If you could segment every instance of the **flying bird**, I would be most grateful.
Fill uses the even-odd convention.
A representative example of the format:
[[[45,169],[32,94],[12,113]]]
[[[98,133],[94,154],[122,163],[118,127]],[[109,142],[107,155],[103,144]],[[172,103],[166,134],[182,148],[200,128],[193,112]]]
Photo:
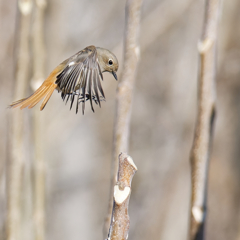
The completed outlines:
[[[108,50],[103,48],[92,46],[88,46],[71,57],[65,60],[52,71],[48,77],[42,84],[33,94],[26,98],[14,102],[9,106],[12,108],[20,107],[20,109],[28,107],[29,109],[33,107],[44,98],[39,110],[43,110],[55,89],[61,93],[62,100],[67,102],[70,98],[71,103],[70,108],[72,108],[75,98],[77,99],[76,106],[76,114],[78,111],[78,105],[82,102],[82,112],[84,115],[85,103],[89,99],[93,113],[94,112],[93,103],[94,102],[101,107],[101,101],[105,100],[104,92],[102,88],[101,81],[103,78],[102,72],[111,72],[116,80],[117,80],[118,61],[115,55]]]

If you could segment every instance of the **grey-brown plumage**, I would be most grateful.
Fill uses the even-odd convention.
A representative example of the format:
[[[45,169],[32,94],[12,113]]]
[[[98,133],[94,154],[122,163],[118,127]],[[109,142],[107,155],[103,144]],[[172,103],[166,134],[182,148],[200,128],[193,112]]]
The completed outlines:
[[[117,81],[118,60],[115,55],[106,49],[93,46],[89,46],[67,59],[54,69],[47,79],[43,83],[30,97],[17,101],[11,104],[10,107],[20,107],[21,110],[26,107],[31,108],[35,106],[38,102],[44,98],[43,102],[39,110],[43,110],[54,90],[57,89],[61,94],[62,99],[67,101],[70,99],[71,103],[70,108],[71,109],[76,97],[76,114],[78,111],[78,105],[82,102],[82,111],[84,115],[85,103],[89,99],[92,110],[94,112],[93,101],[101,107],[101,101],[106,99],[102,88],[101,81],[103,78],[102,72],[111,72]]]

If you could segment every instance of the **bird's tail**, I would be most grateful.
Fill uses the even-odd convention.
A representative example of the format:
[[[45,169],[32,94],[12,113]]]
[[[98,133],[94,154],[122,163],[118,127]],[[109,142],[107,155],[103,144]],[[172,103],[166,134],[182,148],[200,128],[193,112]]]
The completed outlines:
[[[49,76],[37,90],[30,96],[26,98],[14,102],[8,107],[13,108],[21,107],[19,108],[22,109],[28,107],[29,109],[33,107],[40,101],[44,98],[44,99],[40,107],[40,110],[43,110],[45,106],[50,98],[54,90],[56,89],[57,85],[58,84],[55,84],[56,77],[61,69],[62,66],[60,64]]]
[[[20,107],[20,109],[22,109],[28,107],[29,109],[33,107],[40,101],[44,98],[44,100],[41,105],[39,110],[43,110],[48,101],[51,96],[57,85],[54,83],[48,82],[44,82],[32,95],[27,98],[22,99],[14,102],[10,105],[11,108],[15,108]]]

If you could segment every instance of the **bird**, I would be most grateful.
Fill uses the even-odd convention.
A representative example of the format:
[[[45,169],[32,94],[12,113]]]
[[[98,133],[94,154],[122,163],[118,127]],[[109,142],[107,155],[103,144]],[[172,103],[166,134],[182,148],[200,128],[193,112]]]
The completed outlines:
[[[93,103],[94,102],[101,107],[101,101],[105,101],[105,97],[100,80],[104,80],[102,73],[107,72],[111,73],[117,81],[118,60],[115,55],[107,49],[98,47],[91,45],[78,52],[58,65],[50,74],[38,89],[33,94],[26,98],[14,102],[8,107],[13,108],[18,108],[23,109],[27,107],[32,108],[44,98],[40,108],[42,112],[55,89],[59,92],[61,92],[62,99],[67,103],[69,99],[71,100],[70,109],[71,111],[75,97],[77,98],[76,109],[76,113],[78,113],[78,105],[82,102],[82,114],[84,114],[85,106],[85,102],[89,100],[93,112],[94,112]]]

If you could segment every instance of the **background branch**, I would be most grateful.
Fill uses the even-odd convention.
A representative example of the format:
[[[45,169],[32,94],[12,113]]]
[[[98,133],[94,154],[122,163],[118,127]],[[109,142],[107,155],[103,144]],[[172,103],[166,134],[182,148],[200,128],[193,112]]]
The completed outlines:
[[[128,234],[130,222],[128,212],[129,201],[131,192],[131,185],[132,179],[137,170],[137,168],[133,161],[131,157],[124,153],[121,153],[119,156],[118,180],[114,187],[114,195],[113,197],[114,201],[113,205],[111,223],[110,225],[108,239],[113,240],[124,240],[128,238]]]
[[[46,168],[43,153],[43,126],[42,128],[44,114],[38,110],[40,108],[34,108],[33,121],[34,149],[34,224],[35,240],[45,240],[45,188]],[[35,6],[33,28],[33,78],[31,82],[32,90],[34,91],[41,85],[44,80],[45,76],[45,57],[44,34],[44,14],[47,3],[46,0],[35,0]]]
[[[117,90],[116,103],[116,107],[114,129],[114,133],[113,142],[114,142],[112,163],[111,174],[111,183],[108,214],[105,224],[105,231],[109,225],[112,208],[112,204],[113,188],[116,182],[117,172],[117,168],[118,156],[119,152],[128,152],[129,136],[129,131],[131,110],[135,77],[140,53],[139,40],[140,17],[142,2],[142,0],[127,0],[125,10],[125,24],[124,47],[123,67],[122,76],[118,84]]]
[[[11,113],[11,136],[10,140],[11,144],[10,161],[7,177],[8,189],[8,210],[6,230],[8,240],[21,239],[22,229],[21,209],[22,185],[23,177],[22,179],[23,172],[23,168],[26,161],[26,155],[23,149],[24,130],[24,125],[23,112],[18,110]],[[21,99],[25,95],[26,91],[26,87],[28,78],[29,68],[29,48],[30,26],[31,22],[32,2],[31,0],[19,0],[18,3],[19,11],[20,15],[19,38],[17,49],[16,74],[16,79],[14,93],[14,100]]]
[[[209,161],[212,138],[215,115],[216,88],[215,87],[216,65],[216,52],[217,32],[220,9],[220,0],[206,0],[205,16],[201,40],[198,47],[200,59],[200,66],[198,84],[198,111],[193,144],[190,157],[191,163],[192,185],[192,192],[190,234],[190,240],[204,239],[204,229],[206,217],[207,183]]]

